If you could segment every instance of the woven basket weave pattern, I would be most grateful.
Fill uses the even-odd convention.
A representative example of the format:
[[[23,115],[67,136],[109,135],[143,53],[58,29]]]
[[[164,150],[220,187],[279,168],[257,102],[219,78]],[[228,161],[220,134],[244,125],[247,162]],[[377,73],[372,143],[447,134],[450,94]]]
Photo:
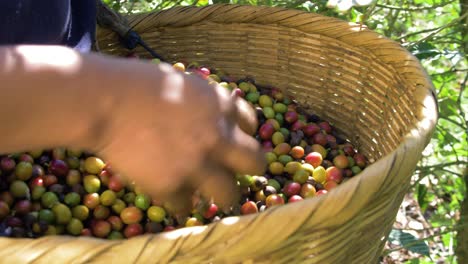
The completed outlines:
[[[125,241],[106,241],[84,238],[42,238],[36,241],[0,239],[0,255],[13,254],[12,260],[32,260],[36,263],[59,262],[127,263],[131,262],[146,263],[291,263],[376,263],[404,195],[408,191],[410,177],[433,131],[437,116],[432,85],[418,61],[396,43],[358,25],[352,25],[339,20],[314,14],[277,8],[224,5],[215,5],[202,8],[180,7],[156,13],[128,16],[131,27],[140,34],[147,44],[170,61],[193,61],[219,68],[235,77],[253,76],[258,84],[275,86],[286,91],[295,97],[301,106],[333,123],[343,135],[352,141],[374,163],[361,173],[325,196],[270,209],[260,214],[225,219],[218,223],[202,227],[187,228],[160,235],[139,237]],[[127,51],[122,48],[115,33],[101,28],[98,36],[100,52],[123,56]],[[147,53],[142,49],[136,49],[141,56]]]

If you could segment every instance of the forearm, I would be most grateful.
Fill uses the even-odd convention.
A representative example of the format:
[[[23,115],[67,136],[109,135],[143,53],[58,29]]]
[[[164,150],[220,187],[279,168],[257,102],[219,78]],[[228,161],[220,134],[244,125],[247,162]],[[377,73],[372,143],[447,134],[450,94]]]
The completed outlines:
[[[140,77],[139,72],[148,71],[147,67],[143,67],[139,64],[135,65],[124,63],[120,60],[115,60],[94,55],[81,55],[67,48],[47,46],[0,47],[0,153],[22,151],[59,146],[66,146],[91,149],[98,143],[94,141],[100,137],[99,133],[104,130],[105,123],[112,111],[124,99],[121,95]],[[130,67],[142,67],[140,71],[128,68]],[[157,75],[156,70],[152,75]]]

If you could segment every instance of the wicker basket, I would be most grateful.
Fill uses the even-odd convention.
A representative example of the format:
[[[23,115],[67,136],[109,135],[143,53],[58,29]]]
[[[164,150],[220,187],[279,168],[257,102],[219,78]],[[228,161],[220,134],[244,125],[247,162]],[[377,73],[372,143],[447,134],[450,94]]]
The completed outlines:
[[[253,76],[260,85],[274,85],[292,94],[302,106],[330,121],[374,163],[360,174],[326,195],[271,209],[259,214],[228,218],[207,226],[186,228],[163,234],[142,236],[122,241],[109,241],[89,238],[57,237],[46,237],[34,240],[26,239],[0,239],[1,263],[207,263],[376,263],[384,244],[404,195],[409,189],[410,178],[420,157],[432,134],[437,120],[437,106],[432,84],[418,61],[398,44],[358,25],[311,13],[277,8],[228,5],[215,5],[201,8],[179,7],[156,13],[133,15],[128,18],[130,26],[154,49],[171,61],[194,61],[220,68],[237,77]],[[126,50],[120,45],[116,33],[100,28],[98,36],[100,51],[122,56]],[[143,49],[136,49],[143,56],[147,54]]]

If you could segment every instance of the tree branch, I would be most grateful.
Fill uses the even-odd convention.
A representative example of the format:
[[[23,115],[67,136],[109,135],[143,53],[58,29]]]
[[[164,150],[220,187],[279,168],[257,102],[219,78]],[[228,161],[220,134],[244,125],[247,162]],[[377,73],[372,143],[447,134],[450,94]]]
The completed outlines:
[[[463,110],[461,105],[462,105],[461,99],[465,89],[466,89],[466,84],[468,81],[468,74],[466,74],[465,77],[460,86],[460,89],[459,94],[457,100],[457,107],[460,115],[463,120],[464,120],[465,124],[465,131],[467,135],[468,133],[468,121],[466,118],[466,114]]]
[[[455,250],[456,255],[459,263],[468,263],[468,229],[465,224],[468,223],[468,168],[465,168],[464,176],[465,184],[465,195],[464,199],[461,204],[461,210],[460,219],[458,223],[461,227],[457,234],[457,246]]]
[[[438,30],[443,27],[445,26],[441,26],[441,27],[434,28],[421,30],[416,32],[412,32],[398,38],[397,40],[400,41],[409,37],[420,34],[430,32],[437,30]]]
[[[453,162],[441,163],[433,165],[423,166],[419,166],[415,168],[418,170],[424,170],[436,168],[452,166],[457,165],[468,165],[468,162],[464,161],[455,161]]]
[[[413,12],[428,10],[430,10],[434,9],[438,7],[442,7],[452,3],[456,1],[454,0],[451,1],[442,3],[430,6],[426,6],[413,8],[409,7],[402,7],[390,5],[381,4],[377,4],[376,6],[381,8],[385,8],[387,9],[404,11]]]
[[[453,20],[449,23],[441,27],[427,36],[419,40],[408,45],[408,48],[414,46],[431,38],[443,30],[456,24],[466,18],[468,18],[468,12]]]
[[[468,224],[468,223],[462,223],[464,224],[459,224],[454,227],[454,228],[429,236],[425,237],[426,238],[419,239],[406,244],[405,246],[398,247],[393,249],[385,250],[383,254],[383,255],[387,255],[392,252],[401,250],[401,249],[410,247],[420,242],[420,241],[424,241],[432,239],[436,237],[438,237],[448,233],[454,232],[458,230],[467,230],[466,228]],[[461,263],[467,263],[465,262],[458,262]]]
[[[447,117],[441,116],[440,117],[440,118],[445,120],[453,124],[458,126],[463,129],[466,129],[466,124],[458,123],[458,122]]]

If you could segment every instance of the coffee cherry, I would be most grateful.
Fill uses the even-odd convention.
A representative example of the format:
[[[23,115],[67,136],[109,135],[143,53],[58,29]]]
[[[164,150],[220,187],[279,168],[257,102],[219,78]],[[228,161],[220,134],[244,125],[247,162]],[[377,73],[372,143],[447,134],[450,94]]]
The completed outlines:
[[[39,211],[38,217],[39,221],[45,222],[46,223],[50,225],[55,223],[55,215],[52,210],[48,209],[43,209]]]
[[[56,203],[52,208],[52,210],[56,218],[56,223],[61,224],[68,224],[70,221],[72,217],[72,213],[70,209],[65,205],[61,203]]]
[[[124,195],[123,200],[128,204],[133,204],[135,200],[136,194],[133,192],[129,192]]]
[[[41,197],[41,203],[44,208],[49,208],[49,209],[53,207],[53,206],[59,202],[59,200],[56,194],[52,192],[45,192]]]
[[[199,221],[198,219],[194,217],[190,217],[190,219],[189,217],[185,223],[185,226],[188,227],[199,226],[203,225],[203,222]]]
[[[338,185],[338,183],[332,180],[328,181],[327,181],[324,186],[327,191],[329,191],[337,187]]]
[[[341,154],[342,155],[338,155],[333,159],[333,163],[337,168],[341,169],[344,169],[348,167],[349,165],[349,161],[347,157],[345,155]]]
[[[354,166],[351,168],[353,175],[357,175],[358,174],[362,171],[360,167],[358,166]]]
[[[111,225],[112,230],[118,231],[122,230],[124,225],[120,217],[113,215],[114,216],[110,216],[107,220]]]
[[[320,153],[316,152],[312,152],[306,155],[308,156],[305,157],[305,161],[310,164],[315,168],[321,165],[323,160],[322,155]]]
[[[268,208],[277,205],[281,205],[285,203],[283,197],[277,194],[270,194],[266,199],[266,207]]]
[[[330,134],[332,132],[332,128],[330,124],[329,123],[325,121],[322,121],[318,123],[318,125],[320,128],[320,129],[324,131],[328,134]]]
[[[266,140],[271,139],[272,136],[275,131],[275,130],[274,126],[270,123],[264,123],[260,128],[258,133],[259,133],[261,139]]]
[[[48,187],[52,185],[57,184],[58,180],[56,176],[52,174],[47,174],[42,177],[43,179],[43,183],[45,187]]]
[[[326,177],[327,181],[334,181],[337,183],[341,183],[342,179],[343,181],[343,176],[341,170],[338,168],[334,166],[332,166],[326,169]]]
[[[281,103],[275,103],[273,106],[274,111],[278,113],[283,114],[287,112],[287,106],[285,104]]]
[[[362,169],[366,166],[366,159],[364,155],[358,153],[354,155],[353,158],[354,159],[357,166]]]
[[[120,214],[120,217],[125,224],[131,224],[140,222],[143,217],[143,213],[142,212],[139,208],[132,206],[130,207],[124,208]]]
[[[252,201],[248,201],[243,204],[241,208],[241,214],[244,215],[256,213],[258,212],[257,204]]]
[[[301,201],[304,199],[300,196],[298,195],[294,195],[292,196],[288,199],[288,203],[299,202],[297,201]]]
[[[73,206],[72,213],[73,218],[80,219],[78,220],[84,221],[88,218],[89,214],[89,208],[83,205],[78,205],[74,207]]]
[[[285,141],[284,135],[280,132],[274,132],[274,134],[272,136],[272,141],[275,146],[281,143],[284,143]]]
[[[273,151],[277,156],[286,155],[290,152],[291,148],[291,146],[289,144],[285,143],[280,143],[275,147]]]
[[[319,166],[315,168],[312,176],[315,181],[319,183],[324,183],[326,181],[327,177],[327,173],[324,167],[320,166]]]
[[[54,159],[56,160],[52,160],[49,167],[50,172],[55,175],[59,177],[63,177],[67,175],[69,170],[67,163],[60,159]]]
[[[15,203],[14,209],[17,215],[24,215],[28,214],[31,210],[32,206],[31,202],[28,200],[20,200]]]
[[[112,240],[119,240],[124,239],[124,235],[121,232],[113,230],[114,231],[111,231],[107,238],[107,239]]]
[[[275,194],[277,193],[277,189],[276,191],[275,187],[271,186],[267,185],[269,186],[265,186],[265,189],[264,187],[263,193],[265,197],[270,195],[271,194]]]
[[[93,209],[97,207],[100,203],[100,197],[98,193],[89,193],[91,194],[86,194],[83,199],[83,204],[90,209]]]
[[[245,97],[246,100],[252,103],[257,103],[259,99],[260,95],[258,92],[250,92],[246,94]]]
[[[179,62],[172,65],[172,67],[178,71],[183,72],[185,72],[186,68],[184,64]]]
[[[273,188],[277,191],[275,192],[279,192],[281,188],[281,186],[279,182],[277,180],[273,179],[269,179],[268,182],[268,186],[274,187]]]
[[[2,220],[9,215],[10,211],[10,207],[6,202],[2,201],[0,201],[0,220]]]
[[[0,160],[0,170],[4,172],[10,172],[14,170],[16,165],[16,163],[14,159],[10,157],[6,156]]]
[[[263,189],[268,183],[268,181],[265,177],[261,176],[253,176],[253,182],[250,186],[251,191],[256,192]]]
[[[143,227],[138,223],[133,223],[126,226],[123,233],[126,238],[129,238],[140,235],[143,233]]]
[[[309,123],[304,126],[303,131],[306,136],[311,137],[316,134],[320,132],[320,128],[317,124],[313,123]]]
[[[293,178],[294,182],[296,182],[300,184],[302,184],[306,183],[310,175],[309,172],[303,169],[298,169],[294,174]]]
[[[67,225],[66,229],[68,233],[76,236],[80,235],[84,227],[82,222],[79,219],[75,218],[71,218],[69,223]]]
[[[209,219],[213,218],[217,213],[218,211],[218,206],[216,204],[212,203],[211,203],[204,213],[203,216],[204,218]]]
[[[280,155],[278,158],[279,163],[280,161],[283,165],[287,165],[286,164],[293,161],[293,158],[291,156],[287,155]]]
[[[105,219],[109,217],[110,213],[110,209],[107,207],[102,205],[98,205],[93,211],[94,220],[95,219]]]
[[[30,191],[28,186],[24,181],[16,180],[12,182],[10,186],[10,193],[16,198],[25,198],[29,196]]]
[[[319,145],[324,146],[328,143],[326,135],[322,133],[318,133],[313,136],[313,140],[314,144],[318,144]]]
[[[316,195],[316,191],[315,187],[312,184],[306,183],[301,186],[300,196],[304,198],[308,198],[313,197]]]
[[[121,215],[119,214],[123,211],[122,210],[126,208],[126,205],[124,201],[120,199],[116,199],[115,203],[112,205],[112,209],[114,213]]]
[[[135,206],[141,209],[142,210],[146,210],[150,207],[151,203],[151,199],[148,195],[144,194],[138,194],[135,198]]]
[[[94,225],[93,224],[92,231],[93,235],[100,238],[104,238],[108,236],[111,231],[111,227],[110,223],[104,220],[97,220]]]
[[[272,110],[274,109],[268,106],[264,107],[263,108],[263,115],[264,115],[266,119],[270,119],[270,120],[274,118],[275,118],[275,110]]]
[[[284,169],[284,165],[280,162],[272,162],[269,166],[269,171],[274,175],[280,175],[282,174]]]
[[[90,174],[99,175],[104,167],[105,165],[105,163],[100,159],[96,157],[89,157],[85,160],[85,164],[84,164],[86,172]]]
[[[105,190],[100,196],[100,203],[105,206],[111,206],[116,202],[117,198],[117,196],[115,192],[111,190]]]
[[[117,178],[119,177],[113,176],[109,179],[108,187],[109,189],[115,192],[117,192],[121,191],[124,187],[123,183]]]
[[[268,164],[270,164],[275,161],[277,161],[277,157],[275,153],[271,152],[267,152],[265,153],[265,157],[266,159]]]
[[[32,190],[31,194],[31,198],[34,200],[38,200],[41,199],[42,195],[46,192],[46,188],[42,186],[35,186]]]
[[[291,156],[296,159],[300,159],[303,158],[303,157],[305,153],[304,148],[300,146],[295,146],[291,149],[290,154]]]
[[[22,161],[17,164],[15,169],[15,173],[18,179],[19,180],[26,181],[31,178],[33,172],[33,168],[32,163],[23,161]]]
[[[295,182],[291,182],[287,184],[286,184],[283,189],[283,193],[287,196],[289,197],[294,195],[298,195],[299,194],[301,190],[301,186],[299,183]]]
[[[97,193],[99,190],[101,186],[101,183],[99,179],[96,175],[86,175],[83,179],[83,183],[85,190],[89,193]]]
[[[298,120],[298,116],[297,112],[293,111],[288,111],[284,114],[284,118],[287,123],[292,124]]]

